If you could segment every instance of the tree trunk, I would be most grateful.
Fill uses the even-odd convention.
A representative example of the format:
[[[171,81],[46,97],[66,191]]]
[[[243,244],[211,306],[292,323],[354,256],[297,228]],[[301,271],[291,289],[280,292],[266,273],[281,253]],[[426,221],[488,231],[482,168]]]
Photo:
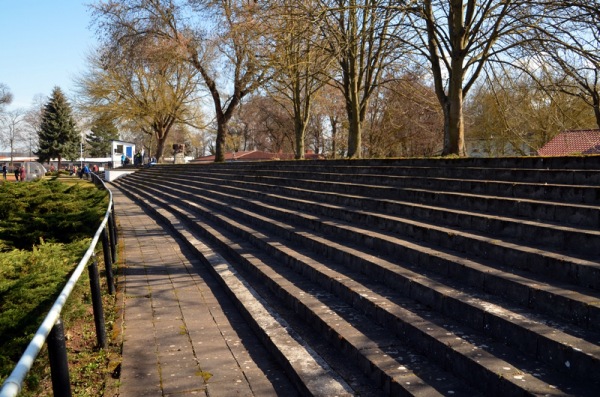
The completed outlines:
[[[296,149],[295,158],[296,160],[304,159],[305,147],[304,143],[305,139],[305,123],[297,117],[296,117],[294,121],[295,131],[295,145]]]
[[[344,55],[341,64],[343,82],[342,84],[346,110],[349,125],[348,126],[347,158],[360,158],[361,135],[360,120],[359,80],[358,71],[359,67],[356,53],[358,49],[355,42],[353,45],[347,44],[347,48],[343,51]],[[348,17],[348,34],[353,38],[356,33],[356,15],[351,11]]]
[[[217,133],[215,145],[215,162],[225,162],[225,140],[227,128],[227,123],[222,116],[217,116]]]
[[[360,103],[357,84],[356,83],[356,79],[353,79],[350,92],[348,93],[347,106],[349,122],[348,141],[348,158],[360,158],[361,154],[362,138],[361,140],[362,124],[360,108]]]
[[[464,133],[463,100],[463,65],[464,59],[460,56],[456,56],[451,61],[452,65],[447,97],[444,109],[445,126],[444,133],[445,133],[443,155],[452,155],[465,156]],[[460,47],[460,40],[456,39],[459,42],[454,45]]]
[[[164,150],[165,140],[157,139],[157,143],[156,156],[157,161],[162,162],[163,160],[164,154]]]
[[[335,159],[337,158],[337,120],[335,120],[335,118],[330,115],[328,116],[330,123],[331,127],[332,143],[332,158]]]
[[[444,131],[444,142],[443,155],[452,155],[465,156],[464,129],[463,102],[462,87],[458,86],[450,89],[446,104],[443,106],[445,126]]]
[[[163,120],[156,122],[152,125],[152,135],[156,136],[157,144],[156,156],[157,160],[162,161],[164,156],[165,144],[167,140],[170,131],[175,122],[175,118],[170,117],[166,120]]]
[[[596,122],[599,129],[600,127],[600,95],[596,94],[597,95],[593,95],[593,108],[595,116]]]
[[[215,145],[215,162],[225,162],[225,140],[227,132],[227,124],[239,102],[245,94],[241,92],[241,87],[238,80],[234,82],[234,92],[226,109],[223,109],[221,102],[220,94],[215,82],[201,63],[198,58],[198,54],[195,49],[190,49],[192,63],[201,74],[213,100],[217,124],[217,133]]]
[[[353,118],[349,123],[348,140],[348,153],[347,158],[361,158],[360,148],[362,144],[361,139],[361,128],[360,123],[357,119]]]

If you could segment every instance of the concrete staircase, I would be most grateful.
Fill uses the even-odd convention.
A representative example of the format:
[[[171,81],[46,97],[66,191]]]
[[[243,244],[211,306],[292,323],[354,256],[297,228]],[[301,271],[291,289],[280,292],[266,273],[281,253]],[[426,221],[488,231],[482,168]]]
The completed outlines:
[[[346,394],[367,395],[600,396],[600,156],[595,157],[419,160],[365,160],[165,165],[146,168],[112,183],[136,199],[194,247],[238,302],[239,306],[304,394],[330,395],[322,385],[312,388],[310,374],[301,364],[317,357],[332,380],[344,379]],[[272,336],[284,329],[305,349],[306,358]],[[231,274],[246,293],[232,287]]]

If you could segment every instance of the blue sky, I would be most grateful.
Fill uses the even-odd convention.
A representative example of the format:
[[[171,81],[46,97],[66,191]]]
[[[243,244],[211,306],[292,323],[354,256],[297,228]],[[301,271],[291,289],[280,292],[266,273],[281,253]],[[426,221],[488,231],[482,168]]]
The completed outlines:
[[[13,95],[13,102],[7,109],[29,108],[34,98],[38,93],[48,98],[55,86],[59,86],[68,97],[72,95],[74,88],[73,78],[85,72],[85,57],[95,45],[94,31],[90,28],[91,14],[86,4],[94,0],[81,1],[77,0],[0,0],[0,82],[8,86]]]

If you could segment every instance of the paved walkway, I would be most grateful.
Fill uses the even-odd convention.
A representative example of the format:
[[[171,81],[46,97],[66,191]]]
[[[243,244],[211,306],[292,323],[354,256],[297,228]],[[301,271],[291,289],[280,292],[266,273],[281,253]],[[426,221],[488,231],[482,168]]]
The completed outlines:
[[[122,258],[123,274],[119,280],[119,289],[123,295],[124,305],[123,355],[119,391],[120,397],[206,395],[211,396],[292,396],[298,394],[284,373],[253,333],[225,293],[198,259],[193,257],[182,242],[172,236],[144,212],[142,208],[113,187],[117,222],[121,231]]]

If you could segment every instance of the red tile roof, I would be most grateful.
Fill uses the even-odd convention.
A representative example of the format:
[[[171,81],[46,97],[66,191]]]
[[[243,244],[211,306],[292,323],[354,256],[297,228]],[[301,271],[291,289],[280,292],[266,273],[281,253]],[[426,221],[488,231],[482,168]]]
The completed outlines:
[[[537,151],[540,156],[562,156],[576,154],[600,154],[600,130],[572,130],[562,132],[557,135]]]

